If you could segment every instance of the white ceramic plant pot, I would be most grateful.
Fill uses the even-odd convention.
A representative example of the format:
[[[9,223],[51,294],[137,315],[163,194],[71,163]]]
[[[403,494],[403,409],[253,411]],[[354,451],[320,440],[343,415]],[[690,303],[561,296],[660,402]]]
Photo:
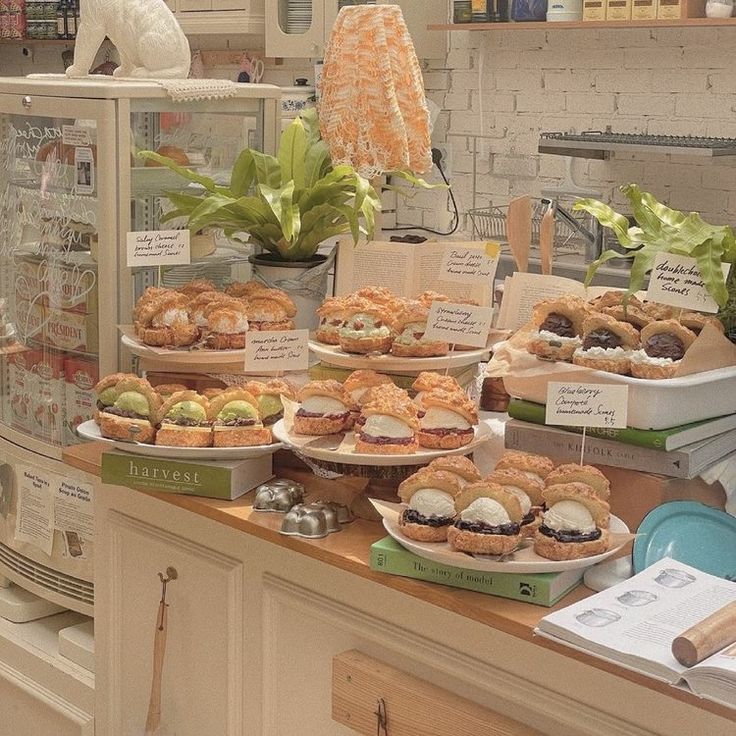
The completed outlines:
[[[296,304],[297,312],[294,322],[297,329],[316,329],[318,322],[316,311],[326,297],[329,272],[334,262],[335,250],[329,256],[317,255],[305,262],[292,262],[280,260],[269,253],[250,255],[249,260],[253,268],[253,278],[272,288],[278,288],[286,291]]]
[[[196,259],[203,258],[215,252],[216,248],[216,244],[214,232],[209,231],[195,234],[190,237],[190,251],[192,260]]]

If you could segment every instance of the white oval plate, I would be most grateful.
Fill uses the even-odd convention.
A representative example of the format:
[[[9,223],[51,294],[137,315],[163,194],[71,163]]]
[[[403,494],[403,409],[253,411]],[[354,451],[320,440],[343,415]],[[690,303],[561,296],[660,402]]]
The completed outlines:
[[[425,465],[435,458],[451,455],[467,455],[491,437],[490,428],[484,423],[475,427],[474,439],[469,444],[455,450],[433,450],[421,449],[414,454],[400,455],[364,454],[354,452],[355,436],[352,431],[348,431],[339,449],[328,449],[311,445],[322,438],[298,435],[287,431],[283,418],[272,427],[274,437],[288,447],[308,457],[313,459],[349,465],[370,466],[402,466]]]
[[[383,508],[378,508],[383,517],[383,524],[388,534],[406,549],[421,557],[431,561],[459,568],[490,572],[519,573],[537,573],[556,572],[573,569],[587,568],[610,557],[631,540],[627,538],[617,544],[613,539],[610,549],[598,555],[578,559],[559,561],[548,560],[537,555],[533,552],[531,540],[525,540],[515,555],[517,559],[511,558],[499,562],[494,556],[472,555],[457,551],[451,548],[449,543],[424,543],[409,539],[402,534],[398,525],[398,513],[394,519],[384,515]],[[612,514],[610,520],[609,531],[614,534],[628,534],[629,530],[625,523]],[[380,502],[381,507],[395,506],[404,509],[400,504],[391,504]]]
[[[122,335],[121,343],[135,355],[142,358],[173,363],[185,363],[191,365],[198,365],[232,363],[244,364],[246,349],[231,350],[185,349],[172,349],[156,348],[145,345],[127,335]]]
[[[102,441],[128,453],[152,457],[186,460],[233,460],[253,458],[272,454],[282,448],[282,444],[278,442],[268,445],[226,448],[213,447],[197,448],[155,445],[121,441],[103,437],[97,424],[94,420],[89,420],[77,426],[77,433],[85,439],[93,441]]]
[[[388,354],[364,355],[346,353],[338,346],[327,345],[310,339],[309,344],[310,350],[323,362],[342,368],[399,371],[404,370],[413,371],[439,370],[448,368],[468,366],[488,359],[490,354],[490,348],[454,351],[445,356],[424,358],[412,358],[398,357]]]

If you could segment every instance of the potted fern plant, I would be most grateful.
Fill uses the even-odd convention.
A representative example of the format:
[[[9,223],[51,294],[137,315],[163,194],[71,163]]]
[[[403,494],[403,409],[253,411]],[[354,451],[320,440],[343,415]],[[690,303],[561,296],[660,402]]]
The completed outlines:
[[[163,222],[183,217],[193,234],[212,228],[221,229],[230,240],[255,245],[259,252],[250,257],[256,277],[268,284],[287,289],[296,301],[301,315],[313,317],[315,308],[325,297],[329,263],[327,255],[317,253],[321,245],[332,238],[349,234],[356,244],[360,238],[371,239],[374,233],[376,212],[380,210],[380,198],[374,188],[349,165],[332,166],[327,145],[320,137],[316,110],[308,109],[283,131],[277,156],[272,156],[250,148],[242,151],[235,162],[228,185],[223,185],[152,151],[139,152],[139,156],[169,168],[197,187],[195,191],[165,193],[174,208],[164,215]]]
[[[720,309],[718,314],[730,339],[736,342],[736,257],[736,236],[729,225],[715,226],[705,222],[698,213],[684,213],[665,206],[651,194],[643,191],[635,183],[620,187],[629,202],[636,225],[630,226],[628,217],[616,212],[609,206],[597,200],[583,199],[574,204],[574,209],[589,212],[605,227],[612,230],[625,252],[607,250],[589,267],[585,284],[589,284],[600,266],[615,258],[631,259],[631,273],[628,294],[632,294],[644,287],[647,275],[653,267],[655,256],[661,252],[687,256],[695,258],[705,285]],[[728,276],[724,278],[722,263],[731,264]]]

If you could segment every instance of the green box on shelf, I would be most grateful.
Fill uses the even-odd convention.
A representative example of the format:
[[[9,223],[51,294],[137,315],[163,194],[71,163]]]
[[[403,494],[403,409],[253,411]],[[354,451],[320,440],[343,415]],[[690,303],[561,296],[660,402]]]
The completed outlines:
[[[233,461],[187,461],[157,458],[121,452],[105,452],[102,457],[101,479],[104,483],[124,486],[138,490],[180,494],[227,500],[236,499],[273,477],[272,455]]]

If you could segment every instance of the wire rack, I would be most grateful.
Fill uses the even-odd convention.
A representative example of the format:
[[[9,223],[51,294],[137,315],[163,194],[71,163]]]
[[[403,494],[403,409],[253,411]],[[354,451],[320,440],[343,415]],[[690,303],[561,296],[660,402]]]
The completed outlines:
[[[507,245],[506,221],[507,217],[507,206],[494,206],[490,203],[488,207],[470,209],[468,213],[472,224],[474,237],[481,240],[495,240]],[[553,244],[553,251],[556,256],[580,253],[585,253],[586,242],[579,234],[563,221],[557,219],[555,237]],[[532,249],[537,249],[539,244],[540,227],[542,218],[547,206],[541,198],[537,199],[532,198]],[[582,224],[586,229],[591,230],[593,225],[591,216],[585,212],[571,212],[572,200],[570,203],[559,201],[560,205],[566,207],[572,216]]]

